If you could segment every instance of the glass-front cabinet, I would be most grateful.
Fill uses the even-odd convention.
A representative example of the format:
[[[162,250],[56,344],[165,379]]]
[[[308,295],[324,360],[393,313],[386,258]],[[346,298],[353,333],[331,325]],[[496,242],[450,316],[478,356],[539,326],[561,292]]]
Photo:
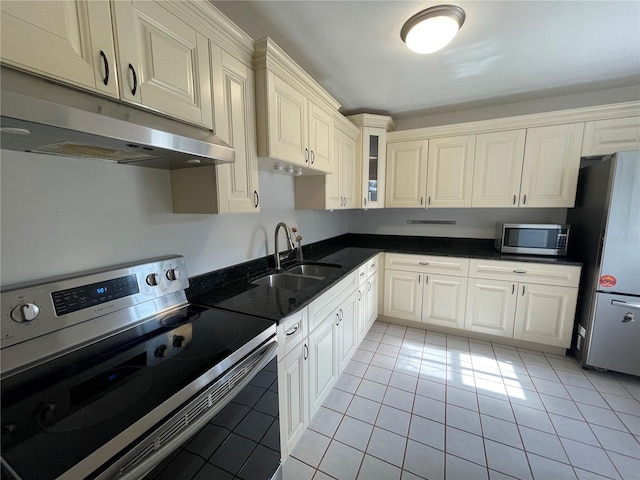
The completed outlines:
[[[360,114],[346,117],[360,128],[357,151],[359,179],[357,183],[359,192],[356,208],[383,208],[385,195],[386,147],[386,132],[394,129],[392,117],[369,114]]]

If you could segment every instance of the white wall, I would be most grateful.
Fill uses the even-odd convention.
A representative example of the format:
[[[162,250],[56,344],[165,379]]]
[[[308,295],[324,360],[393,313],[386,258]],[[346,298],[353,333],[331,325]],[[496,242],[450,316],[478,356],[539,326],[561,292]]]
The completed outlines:
[[[566,209],[487,209],[475,208],[473,209],[392,209],[357,211],[351,211],[348,218],[349,232],[356,233],[398,235],[435,236],[466,238],[494,238],[496,221],[507,221],[517,223],[563,223],[566,219]],[[456,221],[456,225],[433,225],[407,224],[408,220]]]
[[[401,130],[486,120],[508,117],[592,106],[638,101],[640,97],[640,85],[622,87],[567,95],[553,96],[548,98],[472,108],[468,104],[455,110],[455,106],[449,106],[441,111],[434,110],[428,115],[418,112],[408,112],[394,117],[396,129]]]
[[[347,232],[347,212],[294,211],[293,206],[293,177],[260,172],[261,214],[207,215],[172,214],[169,171],[110,164],[98,161],[21,153],[2,150],[0,154],[0,285],[6,285],[121,263],[170,254],[185,255],[189,276],[195,275],[273,253],[274,226],[280,221],[299,228],[305,244]]]

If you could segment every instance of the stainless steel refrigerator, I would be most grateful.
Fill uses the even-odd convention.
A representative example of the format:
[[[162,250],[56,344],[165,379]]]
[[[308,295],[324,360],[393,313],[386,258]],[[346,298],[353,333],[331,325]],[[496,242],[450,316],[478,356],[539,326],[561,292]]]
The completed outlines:
[[[618,153],[609,158],[594,162],[580,170],[575,208],[568,210],[567,223],[571,226],[570,253],[584,262],[579,299],[574,350],[577,358],[585,365],[640,376],[640,151]]]

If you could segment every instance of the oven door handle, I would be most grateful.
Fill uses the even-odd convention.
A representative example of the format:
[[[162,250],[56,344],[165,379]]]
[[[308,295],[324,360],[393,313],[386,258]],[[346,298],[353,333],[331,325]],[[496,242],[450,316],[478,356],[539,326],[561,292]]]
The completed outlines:
[[[234,367],[204,393],[200,395],[193,400],[169,421],[165,423],[113,466],[95,480],[109,479],[128,480],[138,480],[146,475],[160,462],[167,457],[196,432],[204,426],[235,397],[237,393],[250,383],[256,373],[263,369],[277,354],[277,340],[275,337],[255,351]],[[242,379],[239,383],[233,383],[230,390],[205,413],[193,420],[177,434],[135,466],[129,467],[125,472],[121,471],[129,462],[137,456],[140,450],[144,450],[145,446],[163,433],[167,424],[174,424],[173,420],[181,417],[190,409],[192,404],[198,404],[209,395],[216,385],[222,385],[248,364],[253,362],[257,358],[261,358]]]

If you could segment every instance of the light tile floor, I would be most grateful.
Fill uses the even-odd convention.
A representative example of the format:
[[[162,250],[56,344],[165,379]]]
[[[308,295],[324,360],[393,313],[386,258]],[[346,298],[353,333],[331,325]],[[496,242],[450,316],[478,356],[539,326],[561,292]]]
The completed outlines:
[[[572,358],[409,328],[380,322],[376,322],[283,467],[285,480],[336,479],[386,480],[547,479],[640,479],[640,378],[618,374],[584,371]]]

